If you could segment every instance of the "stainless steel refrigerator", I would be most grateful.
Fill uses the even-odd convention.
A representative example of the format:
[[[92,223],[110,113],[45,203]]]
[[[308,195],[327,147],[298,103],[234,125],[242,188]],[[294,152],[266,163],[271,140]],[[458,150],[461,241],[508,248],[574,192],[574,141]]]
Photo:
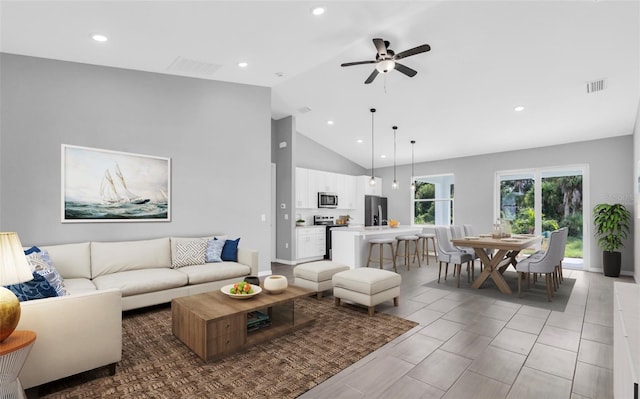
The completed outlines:
[[[374,226],[387,225],[388,216],[387,215],[387,198],[378,196],[365,195],[365,226]]]

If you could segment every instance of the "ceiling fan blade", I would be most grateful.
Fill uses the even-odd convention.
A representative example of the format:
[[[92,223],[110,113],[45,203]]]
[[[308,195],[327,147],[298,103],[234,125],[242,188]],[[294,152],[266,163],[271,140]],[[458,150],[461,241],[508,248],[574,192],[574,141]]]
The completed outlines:
[[[416,75],[417,73],[417,71],[413,70],[413,69],[401,64],[396,62],[395,65],[395,69],[404,74],[410,77],[412,77]]]
[[[425,45],[418,46],[414,48],[404,51],[401,52],[395,55],[394,59],[398,60],[403,58],[421,53],[425,52],[430,51],[431,47],[427,44],[423,44]]]
[[[353,66],[354,65],[369,64],[376,63],[376,61],[372,60],[368,61],[350,62],[341,64],[341,67]]]
[[[379,73],[377,69],[374,69],[370,76],[367,79],[367,80],[363,83],[368,84],[372,83],[375,78],[378,74]]]
[[[379,38],[375,38],[374,37],[373,42],[377,50],[378,54],[380,58],[384,58],[387,54],[387,48],[386,44],[384,40]]]

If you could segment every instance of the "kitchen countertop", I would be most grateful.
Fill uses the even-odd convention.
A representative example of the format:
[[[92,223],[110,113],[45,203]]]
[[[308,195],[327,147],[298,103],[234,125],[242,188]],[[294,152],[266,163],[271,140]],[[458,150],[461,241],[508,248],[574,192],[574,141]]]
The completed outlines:
[[[384,234],[400,234],[422,232],[422,227],[401,226],[393,228],[386,226],[351,226],[349,227],[340,229],[333,232],[347,233],[351,233],[351,235],[357,235],[366,236]]]

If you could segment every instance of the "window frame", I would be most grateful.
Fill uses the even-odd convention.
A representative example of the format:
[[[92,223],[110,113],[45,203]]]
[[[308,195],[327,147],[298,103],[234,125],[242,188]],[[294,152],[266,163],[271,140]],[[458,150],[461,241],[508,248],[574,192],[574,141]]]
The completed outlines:
[[[431,202],[435,203],[440,202],[450,202],[449,209],[448,225],[454,225],[455,194],[455,175],[452,171],[451,173],[443,173],[430,175],[414,176],[412,179],[416,187],[416,192],[418,187],[417,182],[429,183],[434,185],[438,184],[442,184],[445,182],[439,182],[435,183],[427,179],[441,178],[445,178],[449,177],[451,182],[449,192],[449,198],[442,198],[437,196],[438,189],[435,190],[434,199],[415,199],[415,191],[411,190],[411,213],[410,218],[412,226],[434,226],[438,224],[415,224],[415,211],[417,202]],[[435,215],[434,215],[436,222],[439,218]]]

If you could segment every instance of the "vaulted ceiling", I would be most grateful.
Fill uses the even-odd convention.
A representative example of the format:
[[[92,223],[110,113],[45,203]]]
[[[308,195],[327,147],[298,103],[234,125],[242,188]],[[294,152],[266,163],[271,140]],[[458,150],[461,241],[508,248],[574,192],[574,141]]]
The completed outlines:
[[[404,164],[411,162],[411,140],[415,140],[415,162],[543,146],[632,134],[640,96],[640,10],[639,1],[589,0],[563,1],[324,1],[325,13],[315,17],[310,11],[315,2],[299,1],[4,1],[0,3],[1,32],[0,48],[2,52],[122,68],[271,87],[272,91],[272,115],[275,120],[293,114],[298,132],[367,168],[371,163],[372,107],[377,109],[373,123],[376,167],[393,164],[393,125],[397,125],[397,163]],[[340,63],[374,59],[376,51],[371,39],[378,37],[390,41],[390,48],[397,52],[427,43],[432,51],[401,60],[403,64],[419,72],[412,79],[394,70],[378,77],[369,85],[363,83],[375,66],[371,64],[341,68]],[[98,43],[89,38],[93,32],[108,36],[108,42]],[[604,81],[597,91],[588,93],[589,82]],[[237,67],[241,60],[249,64],[244,68]]]

